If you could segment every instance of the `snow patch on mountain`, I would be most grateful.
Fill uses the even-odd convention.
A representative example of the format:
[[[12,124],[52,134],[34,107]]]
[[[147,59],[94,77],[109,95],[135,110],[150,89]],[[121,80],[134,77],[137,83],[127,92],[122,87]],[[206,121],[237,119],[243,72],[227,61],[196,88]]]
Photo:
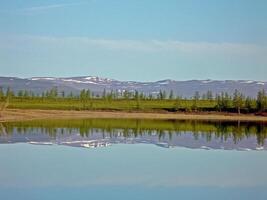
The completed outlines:
[[[90,84],[98,84],[98,83],[90,81],[83,81],[72,79],[61,79],[61,81],[70,82],[77,83]]]
[[[256,81],[249,80],[247,81],[243,81],[240,83],[246,84],[250,84],[255,82]]]
[[[265,85],[265,83],[263,82],[258,82],[255,84],[261,85]]]
[[[163,80],[162,80],[155,83],[162,85],[167,85],[173,82],[175,82],[175,81],[169,79]]]
[[[110,82],[115,81],[115,80],[107,78],[103,78],[92,76],[87,76],[89,77],[85,77],[84,79],[96,82]]]
[[[29,80],[34,80],[32,81],[39,80],[56,80],[56,78],[50,77],[32,77],[34,78],[30,78]]]
[[[214,82],[213,80],[207,79],[209,80],[205,80],[201,81],[202,83],[206,84]]]

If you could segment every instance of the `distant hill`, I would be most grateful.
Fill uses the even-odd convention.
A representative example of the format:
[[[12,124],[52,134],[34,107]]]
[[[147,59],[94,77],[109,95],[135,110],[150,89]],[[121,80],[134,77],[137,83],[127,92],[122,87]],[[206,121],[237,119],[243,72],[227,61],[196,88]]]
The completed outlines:
[[[65,91],[66,94],[72,92],[77,95],[81,89],[89,89],[93,92],[98,93],[102,93],[103,90],[110,91],[112,90],[121,92],[126,90],[129,91],[136,91],[143,92],[146,94],[151,94],[156,95],[160,90],[168,92],[173,91],[175,95],[189,98],[193,96],[197,90],[200,94],[206,93],[209,89],[214,94],[224,92],[231,94],[237,89],[247,96],[256,97],[258,91],[261,89],[267,90],[267,82],[248,80],[197,80],[179,81],[167,79],[154,82],[121,81],[112,79],[89,76],[84,76],[80,77],[68,77],[64,78],[50,77],[17,78],[15,77],[0,77],[0,87],[5,88],[10,87],[14,92],[18,92],[20,90],[28,90],[39,94],[54,87],[58,87],[58,91]]]

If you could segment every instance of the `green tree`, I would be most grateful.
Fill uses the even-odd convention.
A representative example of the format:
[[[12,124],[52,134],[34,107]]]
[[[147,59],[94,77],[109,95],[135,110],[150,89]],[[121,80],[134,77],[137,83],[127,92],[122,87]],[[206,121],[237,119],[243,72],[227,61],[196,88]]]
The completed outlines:
[[[200,93],[197,91],[196,91],[193,97],[193,99],[198,101],[200,98]]]
[[[267,99],[265,90],[263,90],[265,89],[261,90],[258,92],[257,99],[256,104],[257,102],[257,110],[263,112],[261,111],[265,111],[267,107]]]
[[[71,100],[74,96],[72,91],[71,91],[68,96]]]
[[[226,92],[222,92],[221,96],[222,100],[222,108],[224,111],[228,111],[229,109],[230,107],[231,109],[231,96]]]
[[[120,96],[120,92],[118,90],[114,90],[116,91],[113,93],[113,99],[118,99]]]
[[[4,88],[0,87],[0,98],[3,98],[5,96],[4,93],[3,89]]]
[[[248,112],[251,112],[253,108],[253,99],[252,98],[248,96],[245,101],[245,107]]]
[[[192,110],[198,111],[196,110],[198,110],[198,102],[200,99],[200,95],[198,91],[196,91],[193,97],[193,99]]]
[[[217,94],[216,97],[216,106],[217,110],[221,112],[222,111],[227,111],[231,106],[231,98],[227,92],[222,92],[221,94]]]
[[[80,91],[80,95],[78,96],[80,96],[80,100],[84,101],[85,99],[86,101],[86,91],[87,90],[83,89]]]
[[[139,109],[140,109],[140,96],[138,91],[136,89],[134,96],[134,98],[136,102],[136,108]]]
[[[23,97],[24,93],[23,90],[19,90],[17,96],[19,97]]]
[[[124,99],[128,100],[130,97],[130,93],[126,90],[124,91],[123,92],[123,99]]]
[[[80,93],[79,97],[82,104],[83,109],[87,108],[86,107],[86,102],[87,98],[86,97],[86,90],[84,89],[83,88],[80,92]]]
[[[223,108],[223,103],[222,98],[220,94],[217,94],[216,97],[216,106],[217,110],[221,112]]]
[[[139,97],[141,100],[145,100],[147,98],[145,94],[142,92],[141,92],[139,96]]]
[[[207,100],[207,94],[204,93],[204,95],[203,93],[201,99],[203,100]]]
[[[177,95],[175,102],[175,106],[174,104],[175,109],[179,111],[182,107],[182,98],[178,96]]]
[[[107,93],[105,87],[102,93],[102,99],[105,99],[103,100],[107,99]]]
[[[174,99],[174,93],[172,89],[169,94],[169,99],[172,100]]]
[[[166,91],[164,91],[160,90],[158,95],[158,99],[162,100],[165,99],[166,99]]]
[[[238,113],[239,115],[241,111],[242,106],[243,108],[244,102],[244,97],[242,93],[241,93],[237,90],[235,90],[233,97],[233,103],[234,109],[235,107]]]
[[[106,98],[108,101],[112,101],[110,100],[114,99],[114,93],[112,89],[106,96]]]
[[[52,94],[53,99],[54,98],[58,97],[58,91],[57,87],[53,87],[55,88],[52,88],[51,92]]]
[[[213,96],[212,91],[209,90],[209,92],[208,90],[206,95],[208,100],[211,100],[209,101],[213,100]]]
[[[42,92],[41,97],[44,98],[45,98],[45,92]]]
[[[86,97],[87,99],[91,99],[91,91],[88,89],[86,92]]]
[[[135,89],[134,98],[135,100],[139,100],[139,92],[136,90]]]
[[[8,87],[6,93],[6,97],[10,98],[11,97],[15,96],[14,93],[10,88],[11,87]]]
[[[51,98],[56,98],[58,95],[58,91],[57,87],[53,87],[53,88],[46,92],[46,97]]]
[[[23,95],[24,98],[28,98],[30,95],[28,91],[26,90],[24,90]]]
[[[30,97],[33,98],[35,97],[35,93],[32,91],[30,91],[29,94]]]
[[[162,95],[162,99],[166,99],[167,98],[167,94],[165,90],[164,90]]]

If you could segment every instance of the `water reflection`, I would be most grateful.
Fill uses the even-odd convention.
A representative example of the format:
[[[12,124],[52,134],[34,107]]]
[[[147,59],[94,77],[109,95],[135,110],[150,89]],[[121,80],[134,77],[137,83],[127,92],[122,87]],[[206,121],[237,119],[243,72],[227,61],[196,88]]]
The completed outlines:
[[[227,122],[189,121],[165,120],[136,120],[130,119],[126,120],[116,119],[88,119],[84,120],[45,120],[22,122],[12,122],[0,124],[0,143],[24,143],[50,145],[54,144],[89,148],[102,147],[106,147],[112,144],[123,143],[129,144],[142,143],[154,144],[158,146],[167,148],[179,146],[180,147],[210,149],[263,150],[267,148],[265,141],[267,136],[267,124],[263,123],[247,122]]]

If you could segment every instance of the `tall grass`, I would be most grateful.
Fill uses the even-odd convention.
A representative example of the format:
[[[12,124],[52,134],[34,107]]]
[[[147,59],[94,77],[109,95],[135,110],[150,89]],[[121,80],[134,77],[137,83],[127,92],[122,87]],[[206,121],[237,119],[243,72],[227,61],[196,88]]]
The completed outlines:
[[[38,97],[30,98],[25,98],[14,97],[10,101],[8,108],[27,109],[46,109],[69,110],[108,110],[129,111],[133,110],[150,111],[179,111],[210,110],[216,110],[216,101],[204,100],[200,100],[196,103],[192,100],[162,100],[154,99],[150,100],[118,99],[107,100],[103,99],[95,99],[81,100],[77,98],[42,98]]]

